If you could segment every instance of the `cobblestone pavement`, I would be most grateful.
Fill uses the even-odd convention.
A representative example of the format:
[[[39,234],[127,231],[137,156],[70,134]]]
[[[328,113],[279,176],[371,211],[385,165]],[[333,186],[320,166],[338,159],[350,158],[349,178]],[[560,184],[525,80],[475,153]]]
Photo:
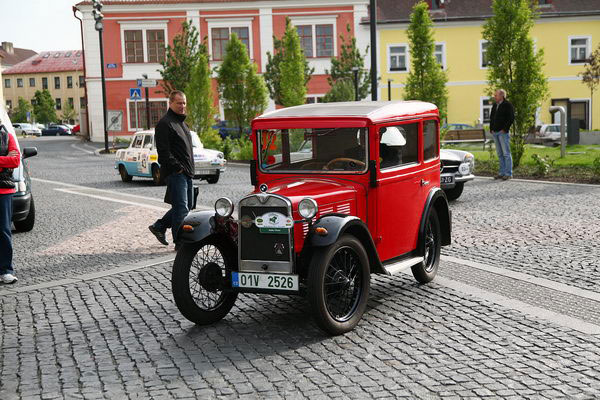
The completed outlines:
[[[197,327],[183,318],[173,303],[170,286],[171,249],[148,239],[147,223],[163,212],[159,202],[130,195],[160,199],[160,190],[144,183],[129,187],[105,178],[111,162],[59,154],[54,158],[84,171],[72,177],[56,160],[41,158],[34,164],[36,199],[40,215],[33,232],[15,235],[19,284],[0,287],[0,399],[60,399],[281,398],[532,399],[595,399],[600,397],[600,295],[597,288],[599,261],[598,187],[517,181],[497,182],[482,178],[468,184],[462,197],[453,204],[453,245],[444,249],[439,277],[428,285],[418,285],[410,275],[374,277],[367,312],[356,330],[333,339],[323,334],[310,319],[307,302],[301,297],[241,295],[228,317],[213,326]],[[236,200],[246,188],[246,170],[230,169],[230,184],[206,185],[207,199],[227,192]],[[49,180],[118,192],[69,191]]]

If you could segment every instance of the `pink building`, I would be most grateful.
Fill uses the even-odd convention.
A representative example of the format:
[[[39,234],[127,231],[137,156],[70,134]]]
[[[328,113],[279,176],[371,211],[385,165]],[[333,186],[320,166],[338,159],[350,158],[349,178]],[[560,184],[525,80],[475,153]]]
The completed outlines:
[[[248,47],[250,56],[261,74],[267,62],[267,52],[273,53],[273,36],[280,38],[285,30],[285,18],[289,17],[298,30],[305,53],[315,71],[309,83],[307,101],[315,101],[329,90],[325,70],[331,68],[330,58],[341,52],[340,35],[347,36],[346,25],[350,26],[350,36],[355,36],[362,53],[369,45],[369,27],[359,22],[368,16],[368,0],[267,0],[259,1],[237,0],[103,0],[104,34],[103,38],[109,135],[128,135],[144,125],[145,102],[130,100],[130,88],[137,88],[137,81],[145,74],[151,79],[160,80],[160,62],[165,56],[164,49],[181,30],[181,23],[188,20],[198,29],[200,38],[206,38],[209,48],[211,68],[220,64],[230,33],[236,33]],[[82,29],[85,59],[90,135],[92,141],[104,141],[99,43],[99,34],[94,28],[91,1],[85,1],[75,6],[82,13]],[[157,86],[149,91],[151,124],[155,124],[167,108],[167,98]],[[268,110],[276,108],[271,100]],[[368,69],[369,56],[365,60]],[[136,125],[136,106],[138,115]]]

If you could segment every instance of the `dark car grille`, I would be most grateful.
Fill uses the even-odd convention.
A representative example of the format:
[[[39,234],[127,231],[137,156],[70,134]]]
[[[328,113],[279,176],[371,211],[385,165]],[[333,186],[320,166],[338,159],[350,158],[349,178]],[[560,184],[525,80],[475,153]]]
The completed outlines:
[[[457,173],[460,163],[460,161],[456,161],[452,160],[453,161],[446,160],[442,160],[441,166],[442,165],[441,173]]]
[[[240,227],[240,238],[241,260],[290,261],[290,234],[271,234],[261,233],[254,223],[248,228]],[[256,217],[264,214],[268,212],[277,212],[282,214],[288,216],[288,211],[286,207],[252,207],[244,206],[240,208],[240,220],[244,216],[250,216],[253,221]]]

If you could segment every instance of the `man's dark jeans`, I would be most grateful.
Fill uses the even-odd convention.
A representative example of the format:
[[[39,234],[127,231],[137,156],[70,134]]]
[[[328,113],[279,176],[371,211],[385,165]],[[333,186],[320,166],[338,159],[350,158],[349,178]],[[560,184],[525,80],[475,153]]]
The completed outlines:
[[[171,209],[160,219],[156,221],[153,225],[159,231],[164,232],[171,227],[174,243],[178,243],[177,232],[184,219],[188,214],[193,203],[193,185],[192,178],[182,173],[170,174],[166,179],[171,199]]]
[[[12,194],[0,194],[0,275],[7,274],[14,274],[12,262],[13,255],[12,238],[11,228],[12,222]]]

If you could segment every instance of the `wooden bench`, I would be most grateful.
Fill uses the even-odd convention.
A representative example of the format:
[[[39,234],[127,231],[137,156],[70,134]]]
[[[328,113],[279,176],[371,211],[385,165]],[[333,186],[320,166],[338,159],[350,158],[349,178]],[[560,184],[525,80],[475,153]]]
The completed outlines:
[[[476,143],[480,142],[483,143],[483,149],[485,149],[485,145],[488,141],[485,135],[485,129],[465,129],[463,130],[448,130],[445,135],[441,143],[445,144],[458,143]]]

